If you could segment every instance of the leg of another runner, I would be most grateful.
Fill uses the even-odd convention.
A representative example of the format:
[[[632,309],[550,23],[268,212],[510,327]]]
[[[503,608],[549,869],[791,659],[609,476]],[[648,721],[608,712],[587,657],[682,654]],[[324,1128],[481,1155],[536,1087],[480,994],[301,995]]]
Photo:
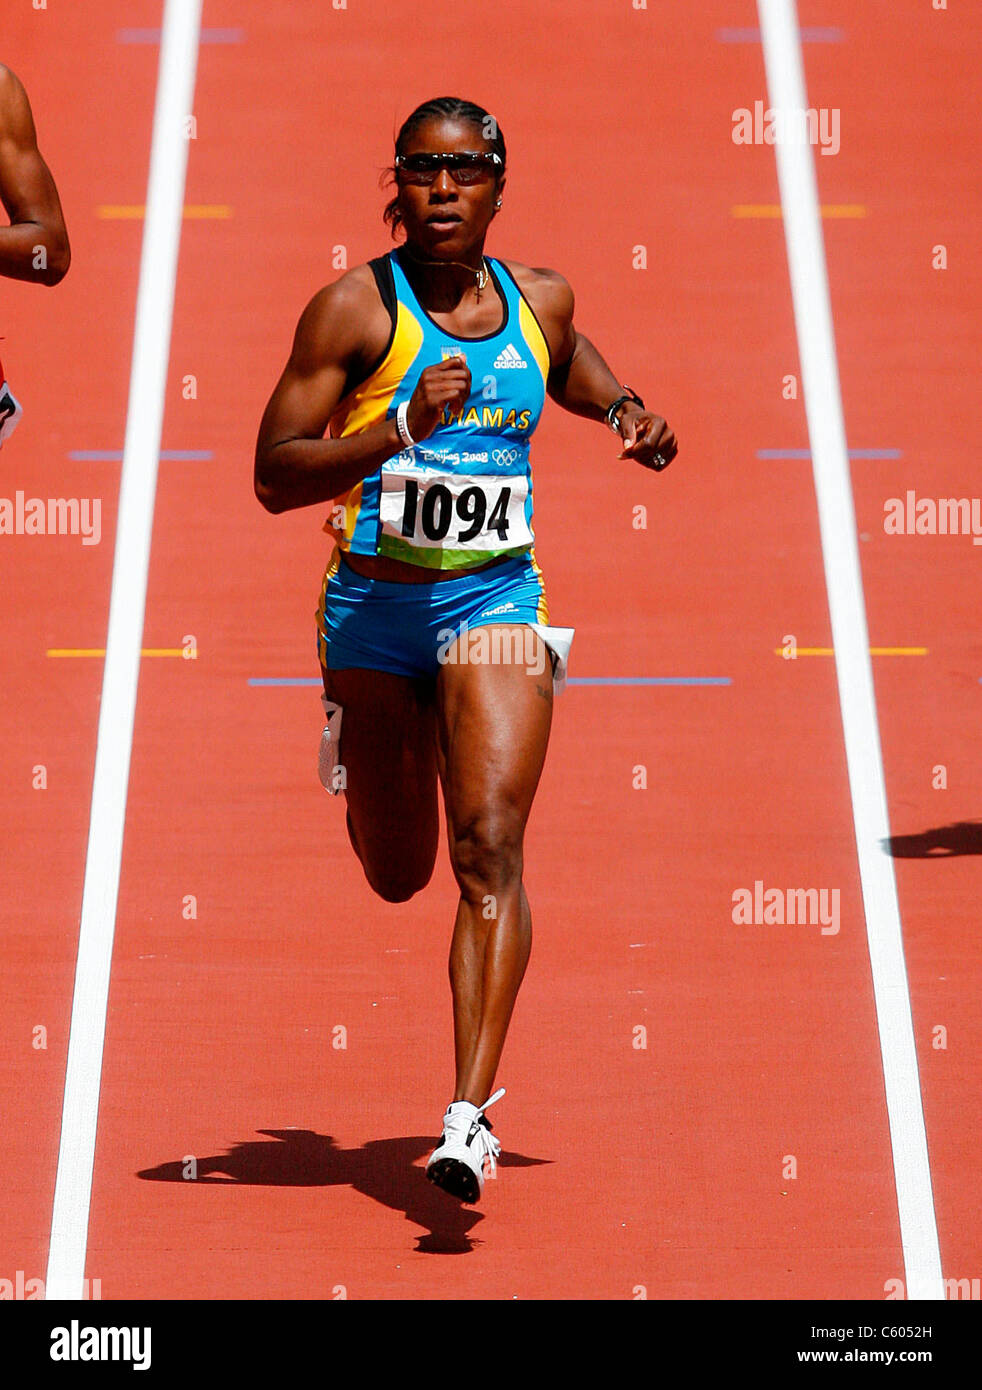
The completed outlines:
[[[325,694],[343,707],[339,758],[345,770],[348,832],[372,889],[388,902],[405,902],[429,882],[435,862],[439,833],[433,680],[420,680],[367,669],[354,668],[324,672]]]
[[[531,945],[531,916],[522,881],[524,831],[545,758],[551,724],[553,682],[544,642],[529,629],[507,629],[521,633],[529,661],[491,663],[457,659],[442,666],[437,678],[437,731],[452,864],[460,892],[450,956],[450,972],[454,1009],[457,1099],[480,1105],[489,1097]],[[482,629],[478,627],[462,640],[475,644]]]

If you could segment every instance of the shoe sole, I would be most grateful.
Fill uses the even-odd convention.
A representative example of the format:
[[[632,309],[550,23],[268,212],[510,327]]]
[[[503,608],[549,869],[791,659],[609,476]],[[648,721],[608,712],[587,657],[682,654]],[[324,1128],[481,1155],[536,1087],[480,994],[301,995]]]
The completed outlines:
[[[479,1200],[481,1193],[477,1178],[467,1164],[452,1158],[444,1158],[432,1163],[426,1170],[427,1179],[445,1191],[467,1204],[474,1204]]]

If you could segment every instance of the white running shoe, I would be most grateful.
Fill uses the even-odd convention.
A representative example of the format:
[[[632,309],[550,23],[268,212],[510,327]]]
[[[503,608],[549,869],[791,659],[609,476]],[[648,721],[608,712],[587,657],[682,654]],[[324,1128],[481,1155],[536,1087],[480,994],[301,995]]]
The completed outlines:
[[[321,699],[324,710],[326,722],[321,736],[318,759],[318,773],[321,784],[330,795],[338,795],[345,787],[344,769],[340,762],[340,736],[343,708],[322,694]]]
[[[483,1112],[505,1094],[505,1088],[500,1088],[480,1108],[467,1101],[457,1101],[449,1105],[444,1117],[442,1139],[428,1160],[426,1174],[428,1179],[465,1203],[473,1204],[479,1200],[483,1189],[486,1168],[490,1177],[496,1174],[496,1160],[500,1153],[500,1142],[490,1131],[490,1125]]]

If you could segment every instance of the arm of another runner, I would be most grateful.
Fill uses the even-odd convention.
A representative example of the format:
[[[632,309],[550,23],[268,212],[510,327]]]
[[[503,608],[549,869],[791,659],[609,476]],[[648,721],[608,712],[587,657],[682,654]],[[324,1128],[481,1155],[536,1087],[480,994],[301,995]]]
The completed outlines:
[[[36,133],[28,97],[22,84],[10,70],[0,64],[0,198],[10,220],[10,226],[0,228],[0,275],[51,286],[62,280],[70,265],[70,248],[59,197],[53,178],[37,147]]]
[[[543,278],[540,293],[557,344],[552,354],[552,365],[547,385],[548,393],[560,406],[573,413],[606,423],[606,413],[611,404],[626,392],[591,341],[576,330],[573,321],[574,297],[568,282],[554,272],[538,272]],[[663,418],[629,400],[620,407],[616,419],[625,444],[619,458],[632,458],[647,467],[662,468],[676,456],[678,446],[675,436]]]
[[[255,458],[254,486],[257,497],[268,511],[276,513],[333,500],[350,489],[405,447],[392,417],[342,439],[323,438],[331,418],[344,395],[350,372],[357,372],[367,356],[365,321],[379,308],[377,292],[353,272],[316,294],[300,318],[290,358],[268,404],[260,426]],[[425,438],[435,430],[446,404],[465,401],[471,386],[470,371],[461,357],[425,367],[409,404],[407,426],[414,442]]]

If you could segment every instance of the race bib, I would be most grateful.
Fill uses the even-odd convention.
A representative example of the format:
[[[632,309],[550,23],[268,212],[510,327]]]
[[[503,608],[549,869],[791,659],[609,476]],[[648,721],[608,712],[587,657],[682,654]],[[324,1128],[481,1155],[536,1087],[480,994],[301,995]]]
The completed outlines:
[[[22,408],[13,396],[4,380],[0,376],[0,448],[3,442],[10,437],[17,425],[22,413]]]
[[[379,507],[382,535],[403,547],[474,552],[500,552],[531,545],[533,539],[525,514],[529,486],[526,476],[465,475],[399,467],[382,467]]]

